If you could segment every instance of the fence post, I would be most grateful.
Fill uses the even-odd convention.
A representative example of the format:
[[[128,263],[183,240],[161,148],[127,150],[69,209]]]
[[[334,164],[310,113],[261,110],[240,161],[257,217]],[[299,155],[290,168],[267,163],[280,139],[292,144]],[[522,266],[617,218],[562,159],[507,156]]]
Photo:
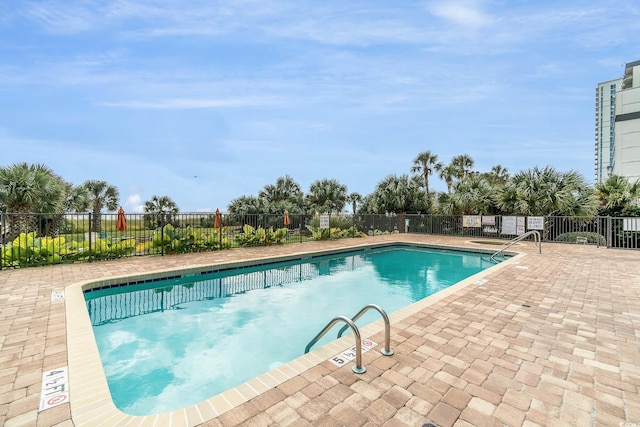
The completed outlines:
[[[611,222],[612,224],[611,216],[607,216],[607,248],[611,248],[612,246],[612,231]]]
[[[160,211],[160,218],[161,238],[161,256],[164,256],[164,231],[164,212],[162,211]]]
[[[351,224],[352,232],[352,238],[354,238],[356,237],[355,222],[355,212],[353,212],[351,216],[352,220]]]
[[[88,231],[89,241],[89,258],[88,262],[92,262],[92,251],[93,253],[92,247],[93,249],[92,240],[92,233],[93,235],[92,228],[92,214],[93,213],[89,212],[88,217],[88,222],[89,228],[88,226],[89,233]]]

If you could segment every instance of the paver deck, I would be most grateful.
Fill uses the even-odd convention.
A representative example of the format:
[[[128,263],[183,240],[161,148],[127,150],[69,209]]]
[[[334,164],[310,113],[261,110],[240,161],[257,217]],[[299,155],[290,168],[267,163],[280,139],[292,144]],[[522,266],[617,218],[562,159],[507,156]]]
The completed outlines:
[[[395,354],[388,358],[373,350],[363,354],[364,374],[354,375],[349,366],[338,367],[324,360],[250,398],[241,397],[220,414],[209,405],[199,405],[170,420],[170,425],[251,426],[420,426],[431,423],[441,426],[535,426],[640,425],[640,251],[622,251],[583,245],[544,244],[541,255],[531,242],[512,247],[524,256],[482,276],[485,281],[468,283],[426,304],[392,325],[391,345]],[[0,426],[166,425],[166,417],[133,418],[120,414],[92,418],[87,414],[105,402],[92,402],[91,390],[74,389],[78,373],[73,361],[69,368],[71,402],[38,413],[42,372],[69,365],[67,302],[51,301],[51,294],[76,282],[200,265],[206,265],[388,241],[413,242],[495,250],[492,246],[473,243],[469,239],[414,235],[396,235],[362,239],[352,239],[161,257],[143,257],[104,262],[0,271]],[[375,342],[383,343],[383,331],[375,331],[371,337]],[[92,406],[80,406],[83,401],[90,401]]]

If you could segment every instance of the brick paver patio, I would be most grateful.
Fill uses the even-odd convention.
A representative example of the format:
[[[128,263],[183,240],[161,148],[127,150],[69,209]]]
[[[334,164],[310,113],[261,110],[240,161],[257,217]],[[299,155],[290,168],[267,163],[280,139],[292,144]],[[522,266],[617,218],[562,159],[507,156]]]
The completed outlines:
[[[640,425],[640,251],[622,251],[583,245],[544,244],[540,255],[532,243],[523,243],[512,248],[525,256],[483,276],[486,282],[471,283],[392,325],[391,345],[396,354],[388,358],[373,350],[363,354],[364,374],[354,375],[349,366],[339,368],[325,361],[221,414],[199,410],[183,419],[172,419],[172,425],[237,426],[422,426],[429,423],[441,426],[626,426]],[[85,390],[70,388],[70,402],[38,413],[43,372],[69,364],[65,302],[51,301],[51,294],[75,282],[176,268],[342,247],[367,242],[399,241],[470,247],[495,250],[492,246],[472,243],[468,239],[413,235],[399,235],[360,239],[353,239],[162,257],[144,257],[106,262],[0,271],[0,426],[66,426],[99,425],[99,421],[73,408],[73,403],[82,400]],[[123,417],[102,424],[161,425],[161,418],[134,419]],[[378,343],[384,342],[382,330],[371,337]]]

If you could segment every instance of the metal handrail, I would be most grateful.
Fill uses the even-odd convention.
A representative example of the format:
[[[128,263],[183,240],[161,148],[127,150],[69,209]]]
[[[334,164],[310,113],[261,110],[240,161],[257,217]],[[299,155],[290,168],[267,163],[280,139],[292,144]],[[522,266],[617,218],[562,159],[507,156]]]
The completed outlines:
[[[516,243],[532,235],[534,236],[534,242],[538,244],[539,249],[539,253],[541,253],[541,245],[542,243],[540,233],[536,230],[531,230],[515,238],[504,244],[502,248],[493,254],[490,258],[491,261],[495,261],[495,257]]]
[[[386,356],[390,356],[394,354],[393,350],[390,347],[390,322],[388,317],[386,313],[382,308],[375,304],[368,304],[359,311],[351,320],[354,322],[358,320],[364,313],[370,309],[374,309],[378,311],[381,315],[384,321],[385,329],[385,344],[384,348],[379,352]],[[337,338],[340,338],[344,332],[349,327],[346,324],[338,333]]]
[[[362,359],[361,336],[357,327],[352,320],[345,316],[336,316],[327,324],[323,330],[314,337],[305,348],[305,354],[309,352],[310,348],[338,322],[343,321],[351,328],[354,334],[355,338],[356,362],[355,366],[351,367],[353,372],[359,374],[366,372],[366,368],[362,364]]]

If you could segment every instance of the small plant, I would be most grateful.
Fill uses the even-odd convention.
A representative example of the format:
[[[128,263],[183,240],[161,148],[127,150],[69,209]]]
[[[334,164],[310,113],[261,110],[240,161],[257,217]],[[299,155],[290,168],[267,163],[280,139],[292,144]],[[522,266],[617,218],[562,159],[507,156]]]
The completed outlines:
[[[367,235],[358,231],[353,227],[350,227],[346,229],[342,229],[338,227],[336,227],[321,229],[319,227],[315,227],[311,225],[306,225],[307,229],[311,232],[311,236],[313,240],[323,240],[344,238],[351,237],[364,237]]]
[[[311,233],[311,236],[313,240],[327,240],[331,238],[331,229],[327,228],[322,228],[324,229],[307,224],[306,227]]]
[[[3,248],[1,253],[3,265],[14,267],[25,265],[40,265],[44,264],[57,263],[63,261],[61,256],[67,252],[64,237],[37,237],[35,232],[30,233],[22,233]]]
[[[235,236],[235,240],[239,247],[259,246],[275,244],[283,244],[288,232],[288,228],[281,228],[274,230],[272,226],[267,229],[261,227],[255,228],[250,225],[246,224],[243,227],[243,232]]]
[[[368,235],[371,236],[376,236],[393,234],[397,234],[400,232],[397,230],[392,231],[394,232],[386,231],[382,231],[378,229],[374,229],[376,230],[369,230]]]

